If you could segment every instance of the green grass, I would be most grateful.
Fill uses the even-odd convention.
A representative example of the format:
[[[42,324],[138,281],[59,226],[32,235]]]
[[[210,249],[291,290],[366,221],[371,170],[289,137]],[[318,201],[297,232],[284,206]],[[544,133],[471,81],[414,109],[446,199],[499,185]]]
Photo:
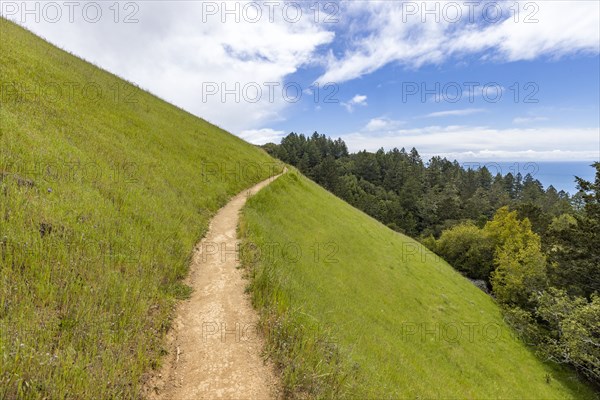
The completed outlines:
[[[275,162],[264,152],[205,121],[195,117],[122,80],[51,45],[14,24],[0,18],[0,250],[0,399],[138,399],[145,373],[159,365],[164,335],[170,324],[174,302],[191,291],[180,282],[186,274],[193,245],[205,234],[211,215],[233,195],[268,176]]]
[[[432,398],[478,398],[546,399],[597,398],[592,390],[577,380],[570,372],[542,362],[512,334],[494,301],[417,242],[393,231],[345,203],[296,172],[291,171],[251,198],[244,209],[239,231],[244,240],[243,260],[251,279],[250,289],[255,306],[259,309],[263,328],[268,340],[268,354],[275,359],[281,369],[287,394],[299,398],[415,399]]]

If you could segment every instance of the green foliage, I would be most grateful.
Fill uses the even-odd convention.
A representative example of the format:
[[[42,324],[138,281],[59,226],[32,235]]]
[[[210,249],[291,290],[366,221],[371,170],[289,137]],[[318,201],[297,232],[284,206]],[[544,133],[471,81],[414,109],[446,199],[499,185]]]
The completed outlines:
[[[514,305],[529,308],[531,295],[545,289],[547,285],[546,276],[546,261],[539,247],[532,245],[525,247],[514,247],[512,243],[507,243],[507,246],[498,250],[495,261],[497,266],[492,275],[491,283],[493,288],[494,294],[499,302],[509,305]]]
[[[495,260],[496,268],[492,275],[492,284],[495,297],[505,308],[505,317],[522,338],[532,345],[546,358],[558,363],[571,365],[595,384],[600,384],[600,300],[595,282],[593,269],[599,266],[595,262],[597,249],[589,247],[598,237],[589,229],[595,226],[595,195],[588,195],[583,214],[572,215],[564,214],[553,219],[547,233],[550,238],[563,238],[549,246],[549,253],[554,262],[547,268],[539,236],[532,232],[528,219],[519,220],[515,211],[509,212],[507,208],[499,209],[493,220],[487,223],[484,229],[496,244]],[[589,298],[570,295],[568,293],[589,294]],[[588,275],[579,276],[583,269]],[[566,238],[579,238],[577,242]],[[548,288],[550,284],[560,288]]]
[[[45,42],[16,25],[0,18],[0,81],[2,85],[0,115],[0,399],[138,399],[145,372],[159,365],[164,335],[169,328],[175,299],[188,297],[190,288],[179,282],[186,274],[192,247],[206,231],[210,217],[231,196],[269,175],[267,165],[275,163],[265,152],[200,119],[193,116]],[[240,173],[222,174],[221,168]],[[253,165],[252,173],[241,169]]]
[[[492,239],[497,247],[509,246],[512,248],[518,248],[525,247],[531,244],[535,245],[539,243],[539,237],[532,232],[531,228],[531,224],[528,219],[522,220],[519,219],[516,211],[510,211],[508,207],[502,207],[496,211],[492,220],[487,223],[484,228],[486,232]]]
[[[595,182],[590,182],[577,178],[581,189],[580,193],[583,203],[582,211],[574,215],[574,220],[564,221],[556,221],[551,232],[549,258],[552,266],[549,276],[553,286],[567,290],[570,295],[583,296],[589,299],[593,293],[600,293],[600,163],[594,163],[593,166],[596,170]]]
[[[440,239],[436,241],[435,248],[436,253],[441,256],[455,268],[469,277],[473,279],[481,279],[489,282],[489,276],[493,268],[494,243],[485,231],[470,223],[464,223],[456,226],[448,230],[443,231]]]
[[[553,218],[552,221],[548,227],[548,230],[552,236],[552,234],[559,234],[573,228],[577,225],[577,219],[573,216],[569,214],[562,214]]]
[[[471,223],[460,224],[444,231],[434,246],[436,252],[457,269],[472,279],[482,279],[492,283],[495,296],[501,303],[513,306],[517,305],[525,307],[529,304],[529,298],[532,293],[542,290],[546,287],[546,277],[545,273],[546,263],[541,248],[540,238],[532,231],[530,221],[519,219],[516,211],[509,211],[508,207],[502,207],[497,211],[492,220],[486,223],[485,227],[481,229]]]
[[[532,230],[536,233],[541,236],[545,235],[552,220],[552,214],[544,212],[541,206],[537,205],[533,203],[528,202],[526,203],[519,203],[515,208],[517,213],[520,220],[527,219],[530,221]]]
[[[559,363],[567,363],[574,366],[588,378],[600,385],[600,296],[593,294],[590,301],[580,297],[570,297],[564,290],[551,289],[539,296],[537,300],[538,304],[536,314],[545,324],[547,335],[543,338],[544,344],[542,350],[547,357]]]
[[[269,256],[251,257],[244,262],[251,279],[250,290],[254,303],[260,311],[268,342],[268,353],[282,369],[288,398],[341,398],[374,399],[420,398],[594,398],[592,391],[579,383],[573,373],[542,362],[517,339],[503,320],[499,308],[493,300],[438,257],[410,238],[392,231],[373,219],[350,206],[295,172],[289,172],[250,199],[243,210],[241,230],[245,245]],[[281,248],[288,243],[299,249],[297,258],[286,257],[285,252],[268,252],[275,242]]]
[[[486,168],[464,169],[457,163],[433,156],[425,166],[416,149],[369,152],[363,151],[353,154],[342,152],[325,160],[324,155],[331,154],[332,141],[318,135],[309,138],[293,133],[270,149],[281,159],[298,166],[302,172],[354,206],[399,232],[420,236],[423,244],[443,257],[469,278],[490,280],[494,295],[505,311],[506,318],[528,343],[546,351],[548,333],[535,314],[538,296],[550,286],[566,290],[571,295],[583,296],[588,299],[600,290],[600,162],[593,165],[597,170],[595,183],[577,178],[581,191],[572,197],[550,186],[546,189],[528,173],[524,178],[520,173],[492,176]],[[325,163],[331,174],[322,174]]]
[[[444,229],[466,220],[476,221],[481,226],[492,217],[496,209],[508,205],[519,210],[521,218],[527,217],[532,221],[534,230],[541,234],[554,216],[572,211],[568,194],[550,187],[544,192],[541,183],[528,174],[524,178],[519,174],[493,177],[485,166],[477,169],[464,168],[457,162],[433,156],[425,166],[417,150],[393,149],[387,152],[381,149],[374,153],[365,151],[349,154],[345,144],[341,139],[334,140],[315,133],[309,137],[291,132],[287,137],[283,138],[280,145],[270,144],[263,146],[269,153],[297,167],[307,176],[344,200],[397,231],[415,236],[432,234],[437,238]]]
[[[496,267],[492,275],[491,281],[494,293],[499,302],[511,306],[519,306],[526,309],[530,308],[530,298],[533,293],[537,293],[546,288],[546,261],[541,249],[541,240],[531,229],[531,224],[528,219],[519,220],[516,211],[510,212],[507,207],[502,207],[496,213],[492,221],[488,222],[483,230],[491,239],[495,246],[494,262]]]

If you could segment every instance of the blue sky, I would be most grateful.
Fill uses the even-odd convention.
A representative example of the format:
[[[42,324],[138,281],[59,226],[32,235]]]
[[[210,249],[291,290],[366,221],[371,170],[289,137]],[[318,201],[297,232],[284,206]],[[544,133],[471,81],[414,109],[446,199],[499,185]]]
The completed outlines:
[[[344,139],[352,150],[416,146],[424,156],[438,154],[461,160],[598,160],[600,156],[600,3],[596,1],[516,1],[489,2],[436,1],[270,2],[229,2],[230,13],[225,12],[222,2],[198,1],[162,2],[158,1],[122,2],[118,17],[107,3],[100,3],[103,17],[93,21],[75,12],[73,22],[64,17],[52,22],[41,8],[39,18],[21,13],[19,1],[8,8],[3,1],[1,13],[55,43],[256,144],[277,140],[291,131],[308,134],[315,131]],[[299,102],[284,98],[281,87],[287,85],[293,98],[298,87],[303,92]],[[222,97],[224,87],[240,96],[237,102],[233,93]],[[261,89],[260,97],[253,95],[255,88]],[[268,84],[275,88],[270,99]],[[123,16],[131,15],[126,24]]]
[[[366,125],[371,119],[382,118],[401,122],[401,126],[407,129],[431,124],[448,125],[464,124],[487,125],[499,128],[566,126],[593,127],[598,125],[599,91],[592,89],[600,87],[600,64],[598,56],[589,55],[555,60],[544,59],[514,62],[479,62],[476,57],[471,57],[467,64],[449,62],[439,65],[422,67],[417,70],[397,65],[387,65],[375,73],[338,85],[339,91],[333,96],[339,103],[326,103],[323,97],[316,101],[313,95],[305,94],[299,107],[290,107],[286,120],[272,125],[276,129],[285,129],[290,125],[303,132],[311,131],[316,125],[333,135],[338,135]],[[290,79],[310,85],[315,71],[301,71]],[[357,94],[367,96],[364,106],[356,105],[349,111],[344,105]],[[462,115],[437,115],[443,111],[472,110]],[[321,89],[322,96],[333,94],[333,88]],[[487,97],[481,96],[484,86],[489,93]]]

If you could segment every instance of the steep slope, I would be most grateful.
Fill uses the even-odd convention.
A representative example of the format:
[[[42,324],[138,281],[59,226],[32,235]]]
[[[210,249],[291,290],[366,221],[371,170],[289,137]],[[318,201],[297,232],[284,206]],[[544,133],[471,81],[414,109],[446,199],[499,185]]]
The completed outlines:
[[[0,18],[0,340],[0,398],[71,398],[84,399],[137,398],[146,371],[159,366],[162,343],[176,298],[186,297],[190,290],[179,281],[186,275],[193,245],[205,234],[210,217],[233,195],[273,174],[277,164],[264,152],[205,121],[195,117],[122,80],[51,45],[14,24]]]
[[[594,394],[567,372],[542,363],[510,332],[493,300],[415,241],[393,231],[345,203],[297,173],[288,173],[249,200],[245,208],[240,230],[245,242],[242,253],[252,281],[250,288],[255,305],[261,312],[263,328],[267,335],[270,354],[280,363],[288,393],[298,397],[407,398],[483,398],[542,399],[595,398]]]
[[[150,397],[167,400],[208,399],[255,399],[266,400],[278,398],[278,382],[272,363],[265,363],[261,356],[264,345],[263,338],[257,335],[257,316],[244,289],[246,284],[239,266],[239,258],[234,255],[239,242],[236,232],[240,211],[248,198],[272,182],[274,178],[270,178],[236,196],[216,214],[206,235],[196,247],[187,282],[194,290],[189,300],[181,303],[177,308],[173,331],[169,335],[170,355],[157,379],[152,379],[148,388]]]

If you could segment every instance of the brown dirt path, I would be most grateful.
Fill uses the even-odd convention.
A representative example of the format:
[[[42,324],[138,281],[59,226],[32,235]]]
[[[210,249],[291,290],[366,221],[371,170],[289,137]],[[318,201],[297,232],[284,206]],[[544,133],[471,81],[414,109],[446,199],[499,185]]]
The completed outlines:
[[[276,176],[260,183],[236,196],[216,214],[212,220],[207,234],[196,247],[187,282],[194,290],[190,299],[182,302],[178,307],[172,330],[168,336],[169,353],[161,373],[152,378],[147,385],[148,398],[174,400],[225,399],[275,399],[280,397],[279,385],[273,366],[265,362],[261,356],[264,342],[257,332],[258,317],[244,291],[247,283],[236,259],[237,229],[240,211],[249,196],[257,192],[279,176]]]

